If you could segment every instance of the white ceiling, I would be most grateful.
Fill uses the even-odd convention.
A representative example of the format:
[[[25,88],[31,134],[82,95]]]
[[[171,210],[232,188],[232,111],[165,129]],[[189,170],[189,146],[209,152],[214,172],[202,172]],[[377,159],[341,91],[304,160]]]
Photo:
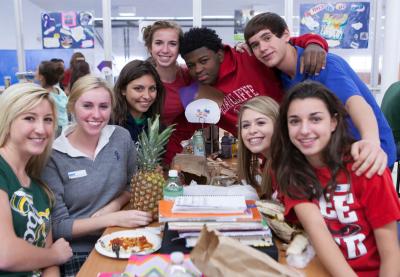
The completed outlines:
[[[79,11],[77,10],[94,11],[96,16],[97,17],[101,17],[102,11],[102,0],[56,0],[58,1],[50,0],[29,0],[33,3],[43,9],[49,11],[61,11],[72,10]],[[116,12],[118,11],[118,7],[123,6],[136,6],[137,16],[149,16],[145,14],[141,15],[138,14],[156,12],[157,10],[161,10],[163,14],[164,13],[168,13],[168,9],[162,8],[166,3],[167,5],[166,1],[160,0],[152,0],[148,1],[138,0],[137,1],[131,0],[111,0],[112,16],[116,16]],[[188,7],[191,11],[191,1],[180,0],[176,1],[181,7],[185,9]],[[159,9],[154,9],[154,7],[162,7]],[[171,6],[171,1],[169,1],[169,2]]]
[[[129,6],[134,6],[136,9],[136,16],[167,17],[192,16],[192,0],[111,0],[112,16],[117,16],[118,7]],[[233,16],[233,10],[238,9],[251,7],[255,5],[258,6],[266,6],[269,10],[279,12],[283,6],[284,1],[280,0],[202,0],[202,11],[203,15],[228,15]],[[94,11],[96,17],[101,17],[102,11],[102,0],[29,0],[34,4],[44,10],[51,11],[85,10],[86,11]]]

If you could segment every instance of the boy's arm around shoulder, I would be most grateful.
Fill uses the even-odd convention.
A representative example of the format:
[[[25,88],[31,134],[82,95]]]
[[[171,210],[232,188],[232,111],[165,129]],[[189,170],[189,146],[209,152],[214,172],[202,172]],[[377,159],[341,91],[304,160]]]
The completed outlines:
[[[369,179],[373,174],[377,173],[381,175],[387,166],[387,155],[380,146],[379,127],[374,113],[371,107],[361,95],[352,95],[346,102],[345,107],[355,126],[358,130],[362,139],[352,145],[352,155],[355,161],[353,168],[356,172],[357,175],[365,174]],[[364,123],[368,121],[368,125]]]
[[[301,36],[296,38],[291,38],[291,42],[295,45],[301,47],[305,49],[300,59],[300,73],[306,73],[312,75],[319,75],[320,71],[324,69],[326,65],[326,57],[328,50],[328,45],[325,39],[318,35],[312,34],[305,34]]]

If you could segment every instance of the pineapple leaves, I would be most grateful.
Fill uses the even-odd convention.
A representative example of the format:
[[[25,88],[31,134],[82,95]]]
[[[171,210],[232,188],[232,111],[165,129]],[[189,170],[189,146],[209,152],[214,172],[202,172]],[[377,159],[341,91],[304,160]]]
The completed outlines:
[[[139,141],[138,158],[139,168],[146,170],[154,170],[159,162],[161,161],[161,155],[166,152],[164,148],[170,136],[174,130],[172,125],[168,127],[160,133],[159,132],[160,125],[159,120],[159,115],[156,116],[153,122],[151,119],[148,119],[148,124],[147,133],[143,132],[139,135],[138,140]]]

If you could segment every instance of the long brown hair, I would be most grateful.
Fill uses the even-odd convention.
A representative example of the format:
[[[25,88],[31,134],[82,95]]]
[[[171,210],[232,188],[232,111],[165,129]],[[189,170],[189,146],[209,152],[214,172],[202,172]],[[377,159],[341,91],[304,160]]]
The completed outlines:
[[[126,98],[123,94],[126,90],[129,83],[134,80],[140,78],[145,75],[150,75],[154,80],[156,84],[157,95],[154,103],[150,107],[144,114],[148,118],[154,119],[157,114],[161,114],[161,110],[164,104],[165,90],[162,82],[155,68],[150,61],[134,60],[125,65],[120,74],[116,83],[114,87],[114,92],[116,100],[116,103],[113,114],[114,114],[114,121],[117,125],[124,126],[126,122],[127,116],[129,112],[129,107]]]
[[[73,64],[72,68],[71,69],[71,75],[69,87],[69,91],[71,91],[74,84],[77,80],[83,76],[90,74],[90,67],[88,63],[84,60],[76,60]]]
[[[76,52],[72,54],[70,61],[69,67],[71,70],[73,66],[76,61],[81,60],[85,60],[85,56],[80,52]]]
[[[316,82],[306,81],[295,86],[287,93],[280,107],[280,113],[275,128],[271,146],[271,157],[269,165],[271,170],[276,177],[276,181],[280,192],[294,199],[312,199],[321,197],[323,194],[328,200],[336,188],[336,177],[342,169],[350,182],[349,174],[346,168],[346,164],[350,162],[350,150],[353,140],[349,134],[346,121],[347,113],[343,105],[337,97],[323,85]],[[315,98],[321,100],[326,106],[331,117],[335,117],[337,124],[335,131],[333,131],[329,142],[321,154],[324,162],[327,166],[331,173],[331,178],[324,190],[321,186],[313,168],[308,162],[305,157],[290,140],[288,130],[288,122],[287,115],[290,104],[296,99],[306,99],[309,98]]]
[[[267,96],[259,96],[253,98],[249,100],[241,106],[238,119],[238,175],[241,180],[244,179],[249,184],[256,188],[258,187],[256,177],[260,165],[258,161],[257,154],[253,154],[244,144],[241,134],[242,130],[242,117],[245,110],[252,110],[260,113],[266,116],[271,119],[274,124],[278,117],[279,107],[276,101],[271,98]],[[261,191],[262,195],[265,191]]]

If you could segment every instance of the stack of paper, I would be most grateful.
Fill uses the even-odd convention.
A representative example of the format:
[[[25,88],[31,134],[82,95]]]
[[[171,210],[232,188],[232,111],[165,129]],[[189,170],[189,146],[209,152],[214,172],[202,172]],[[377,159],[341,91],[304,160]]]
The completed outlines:
[[[187,195],[185,196],[177,197],[174,203],[172,211],[175,213],[207,213],[216,214],[227,213],[231,214],[238,213],[243,213],[246,211],[247,207],[244,196],[219,196],[209,195],[205,196],[195,195]]]
[[[168,222],[168,230],[173,231],[177,231],[179,236],[174,239],[186,239],[186,247],[193,247],[197,241],[201,230],[205,224],[210,229],[218,230],[222,235],[232,237],[248,245],[265,247],[272,245],[272,235],[270,230],[267,225],[262,223],[262,217],[255,204],[255,200],[245,200],[243,196],[184,196],[178,198],[174,201],[163,200],[159,201],[159,222]]]
[[[178,221],[183,222],[187,221],[189,222],[194,221],[213,222],[240,222],[238,221],[247,222],[261,222],[262,217],[257,208],[254,200],[245,200],[245,209],[240,211],[232,212],[226,212],[222,210],[213,209],[195,211],[197,210],[188,211],[190,210],[174,212],[173,208],[174,206],[174,201],[164,200],[159,200],[159,222],[174,222]]]

